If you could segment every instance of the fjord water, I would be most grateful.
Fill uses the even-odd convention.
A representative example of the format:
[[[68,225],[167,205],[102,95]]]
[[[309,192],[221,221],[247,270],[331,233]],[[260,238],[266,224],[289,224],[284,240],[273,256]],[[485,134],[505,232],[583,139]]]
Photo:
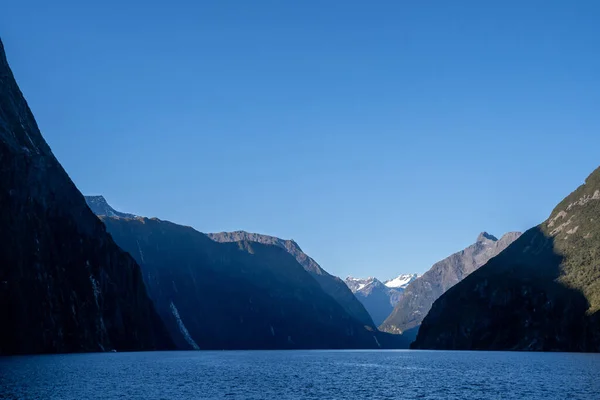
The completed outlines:
[[[178,352],[106,353],[8,357],[0,358],[0,399],[287,399],[586,399],[598,399],[600,391],[600,354],[488,352],[400,351],[223,351],[219,352]]]

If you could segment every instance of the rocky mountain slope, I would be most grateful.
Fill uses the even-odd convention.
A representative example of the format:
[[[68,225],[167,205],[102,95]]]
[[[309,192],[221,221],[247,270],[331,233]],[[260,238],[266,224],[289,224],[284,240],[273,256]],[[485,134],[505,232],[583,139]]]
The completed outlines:
[[[600,346],[600,167],[586,179],[585,183],[559,203],[546,221],[525,233],[503,252],[438,299],[423,322],[414,346],[418,348],[507,350],[572,351],[599,352]]]
[[[101,217],[115,241],[140,263],[148,291],[177,345],[189,348],[212,349],[267,349],[407,347],[407,342],[365,326],[347,313],[296,260],[287,250],[279,246],[252,241],[218,242],[191,228],[152,218],[125,219],[116,217]]]
[[[230,242],[247,241],[278,246],[291,254],[320,285],[324,291],[337,301],[346,311],[350,315],[365,325],[375,328],[375,325],[371,317],[365,308],[352,293],[341,279],[335,276],[331,275],[310,257],[303,252],[297,243],[293,240],[286,240],[271,236],[241,231],[233,232],[207,233],[208,237],[218,242]]]
[[[137,215],[126,213],[120,212],[111,207],[106,200],[101,194],[96,196],[85,196],[86,203],[93,213],[99,216],[119,217],[124,218],[135,218]]]
[[[87,207],[84,199],[56,159],[45,141],[8,65],[2,42],[0,44],[0,210],[0,354],[71,352],[112,350],[144,350],[170,348],[172,344],[163,325],[146,293],[139,267],[131,257],[120,249],[106,232],[104,226]]]
[[[374,277],[370,277],[365,279],[349,277],[346,278],[345,282],[355,296],[364,306],[369,313],[374,322],[379,325],[390,315],[400,298],[405,286],[412,280],[416,278],[417,274],[409,274],[411,275],[402,276],[387,282],[391,282],[392,287],[389,287]]]
[[[418,327],[431,308],[433,302],[449,289],[504,250],[507,246],[520,236],[520,232],[509,232],[499,239],[483,231],[477,238],[475,243],[461,251],[453,254],[445,259],[433,265],[431,269],[408,285],[393,311],[380,327],[384,331],[392,333],[401,333]]]

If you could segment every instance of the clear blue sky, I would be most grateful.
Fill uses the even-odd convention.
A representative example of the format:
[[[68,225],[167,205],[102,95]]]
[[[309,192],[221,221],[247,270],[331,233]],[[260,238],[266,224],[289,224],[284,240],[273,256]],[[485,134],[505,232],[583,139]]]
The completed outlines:
[[[555,204],[579,185],[600,162],[600,1],[127,1],[110,0],[101,2],[4,0],[0,17],[0,31],[15,75],[53,151],[84,194],[102,194],[120,210],[191,225],[201,231],[246,230],[294,239],[331,274],[388,278],[404,272],[423,272],[434,262],[470,244],[483,229],[497,235],[512,230],[524,230],[544,220]]]

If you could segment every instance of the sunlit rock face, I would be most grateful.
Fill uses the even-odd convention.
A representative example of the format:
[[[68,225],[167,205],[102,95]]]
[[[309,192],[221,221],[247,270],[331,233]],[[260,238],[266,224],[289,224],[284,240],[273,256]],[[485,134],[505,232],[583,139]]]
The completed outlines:
[[[485,231],[478,235],[475,243],[460,251],[434,264],[431,269],[408,285],[389,317],[383,323],[379,329],[392,333],[400,333],[413,329],[417,329],[431,308],[435,300],[452,287],[482,266],[489,260],[497,255],[521,235],[521,232],[508,232],[499,239]]]

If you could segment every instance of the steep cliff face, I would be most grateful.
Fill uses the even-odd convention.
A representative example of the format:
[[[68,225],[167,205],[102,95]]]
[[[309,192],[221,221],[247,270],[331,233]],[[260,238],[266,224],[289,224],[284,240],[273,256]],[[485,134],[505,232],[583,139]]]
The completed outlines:
[[[486,263],[490,259],[500,253],[511,243],[520,236],[520,232],[510,232],[498,239],[486,232],[482,232],[477,238],[475,243],[461,251],[453,254],[445,259],[433,265],[431,269],[408,285],[400,298],[393,311],[380,327],[384,331],[392,333],[400,333],[418,327],[431,308],[433,302],[449,289]]]
[[[373,320],[363,305],[357,299],[342,280],[338,277],[331,275],[326,271],[315,261],[310,257],[304,253],[296,242],[292,240],[286,240],[271,236],[241,231],[230,232],[208,233],[208,237],[217,242],[227,242],[248,241],[278,246],[284,249],[295,258],[300,265],[317,281],[324,291],[340,304],[346,311],[350,315],[366,326],[375,327]]]
[[[525,233],[503,252],[437,300],[423,322],[414,346],[418,348],[566,351],[600,351],[600,223],[600,169],[596,169],[587,179],[585,183],[561,202],[546,221]]]
[[[6,59],[3,46],[0,41],[0,227],[0,322],[0,354],[125,350],[168,348],[171,342],[147,295],[139,269],[134,260],[114,243],[102,224],[87,207],[84,199],[56,159],[40,133],[35,120],[15,81]]]
[[[365,326],[349,315],[285,249],[252,241],[244,241],[220,243],[191,228],[156,219],[139,218],[135,219],[101,217],[117,243],[132,254],[140,264],[149,293],[168,328],[178,345],[203,349],[285,349],[308,348],[362,348],[401,347],[407,344]]]

